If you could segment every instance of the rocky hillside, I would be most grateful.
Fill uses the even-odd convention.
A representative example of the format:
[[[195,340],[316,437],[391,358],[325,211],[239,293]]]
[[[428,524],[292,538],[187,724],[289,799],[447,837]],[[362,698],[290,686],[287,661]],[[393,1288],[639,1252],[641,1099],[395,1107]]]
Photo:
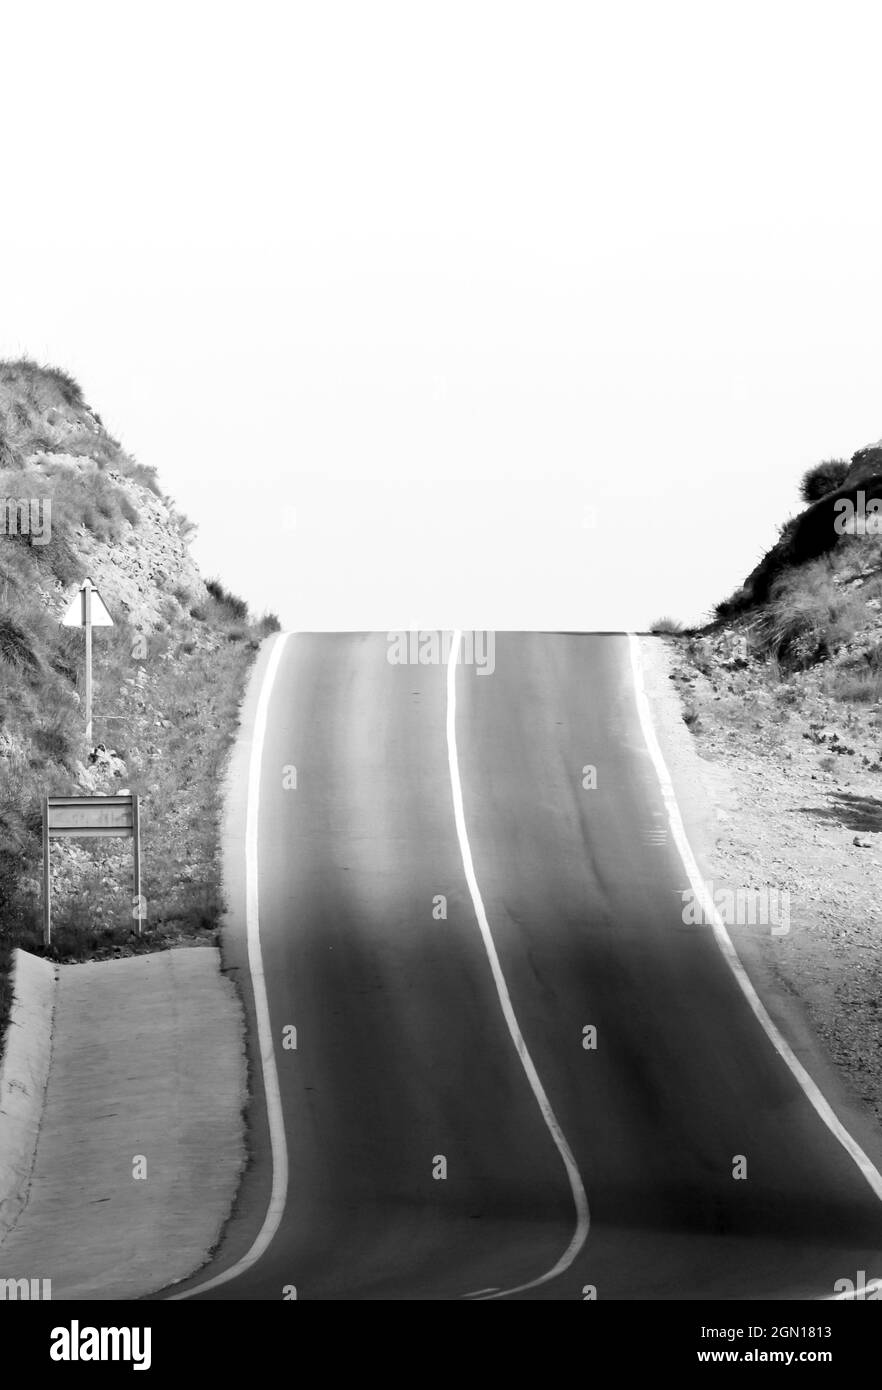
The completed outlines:
[[[769,600],[776,586],[793,568],[833,553],[843,535],[854,532],[854,524],[848,526],[848,516],[863,517],[867,535],[882,536],[882,444],[881,440],[856,452],[850,460],[827,460],[807,472],[802,481],[802,498],[810,503],[803,511],[783,524],[778,541],[767,553],[738,590],[717,607],[718,616],[725,617],[746,611]],[[879,502],[880,512],[866,516],[865,509],[871,498]]]
[[[802,496],[808,507],[784,527],[781,541],[704,629],[667,636],[672,677],[681,694],[683,715],[706,767],[719,809],[718,874],[736,887],[776,889],[791,896],[791,929],[786,933],[761,932],[759,946],[786,993],[799,999],[852,1086],[882,1119],[882,899],[882,519],[871,525],[870,501],[882,498],[882,445],[874,445],[832,468],[822,464],[803,478]]]
[[[155,948],[183,940],[213,940],[220,909],[218,838],[221,775],[249,665],[262,636],[278,625],[271,615],[253,622],[243,601],[200,577],[187,548],[191,527],[161,491],[154,471],[127,455],[66,373],[22,361],[0,363],[0,1019],[6,1005],[5,976],[13,945],[41,952],[41,797],[128,789],[141,795],[146,930],[140,941],[132,934],[129,842],[123,841],[53,841],[53,955],[69,960]],[[83,636],[81,630],[59,626],[60,617],[87,574],[99,588],[115,626],[94,630],[94,739],[87,745],[83,713]]]

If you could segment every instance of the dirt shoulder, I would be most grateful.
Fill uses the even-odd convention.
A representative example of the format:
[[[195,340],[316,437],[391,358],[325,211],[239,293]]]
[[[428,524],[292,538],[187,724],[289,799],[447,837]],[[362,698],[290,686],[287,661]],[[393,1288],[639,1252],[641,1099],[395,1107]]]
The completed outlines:
[[[882,771],[879,729],[875,722],[824,696],[819,679],[770,680],[767,668],[750,660],[737,634],[724,632],[709,638],[643,638],[641,643],[656,719],[665,726],[666,751],[678,788],[688,786],[687,802],[704,808],[691,816],[698,828],[702,867],[716,889],[752,892],[752,901],[769,906],[765,921],[728,924],[735,944],[752,973],[764,979],[774,996],[772,1012],[787,1017],[787,1032],[806,1048],[831,1058],[847,1092],[882,1122],[882,901]]]

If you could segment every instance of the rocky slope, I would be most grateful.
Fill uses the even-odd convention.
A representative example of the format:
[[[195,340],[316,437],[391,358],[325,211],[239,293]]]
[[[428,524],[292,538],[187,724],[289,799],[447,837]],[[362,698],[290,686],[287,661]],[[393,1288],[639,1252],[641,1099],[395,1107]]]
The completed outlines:
[[[187,548],[191,528],[158,486],[155,473],[125,454],[67,374],[25,361],[0,364],[0,1020],[4,1012],[4,977],[13,945],[41,952],[41,797],[131,789],[142,800],[143,884],[148,926],[140,940],[133,933],[128,841],[53,841],[53,956],[69,960],[155,949],[175,941],[213,941],[221,905],[218,862],[219,777],[234,729],[245,676],[261,637],[277,625],[272,617],[251,621],[244,603],[198,573]],[[94,631],[94,731],[91,745],[86,742],[82,707],[83,641],[81,630],[59,627],[59,619],[86,574],[97,584],[116,625]]]
[[[736,602],[720,605],[724,618],[697,632],[667,636],[672,678],[681,696],[683,715],[718,792],[717,866],[720,878],[737,887],[776,889],[789,894],[789,930],[773,932],[770,925],[751,927],[783,989],[797,996],[850,1084],[882,1121],[882,684],[882,538],[873,531],[838,535],[831,526],[822,553],[796,563],[778,554],[767,587],[748,581]],[[882,497],[875,446],[854,456],[849,482]],[[844,486],[826,497],[827,503],[849,493]]]

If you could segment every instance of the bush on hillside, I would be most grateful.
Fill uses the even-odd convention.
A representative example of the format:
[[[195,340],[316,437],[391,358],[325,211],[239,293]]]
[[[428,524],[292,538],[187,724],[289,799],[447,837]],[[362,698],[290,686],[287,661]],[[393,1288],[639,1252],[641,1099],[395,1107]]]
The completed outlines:
[[[246,621],[248,611],[246,601],[226,590],[219,580],[214,577],[206,581],[206,589],[217,605],[232,619],[238,622]]]
[[[804,502],[811,504],[842,486],[850,467],[849,461],[844,459],[826,459],[805,472],[800,483],[800,496]]]
[[[0,659],[8,666],[16,670],[34,670],[38,668],[38,660],[26,631],[10,618],[8,614],[0,614]]]
[[[778,577],[773,583],[756,632],[756,641],[760,650],[773,657],[785,668],[805,668],[832,655],[851,637],[859,623],[864,604],[859,594],[845,590],[834,582],[833,566],[824,558],[798,567]]]

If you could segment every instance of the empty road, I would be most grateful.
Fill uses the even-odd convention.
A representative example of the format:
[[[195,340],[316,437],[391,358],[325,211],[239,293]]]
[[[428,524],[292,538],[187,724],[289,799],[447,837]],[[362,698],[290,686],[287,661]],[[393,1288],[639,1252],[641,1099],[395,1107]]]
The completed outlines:
[[[267,1057],[260,1061],[260,1003],[246,956],[245,832],[229,848],[233,921],[229,951],[251,1015],[254,1104],[250,1120],[254,1159],[219,1256],[186,1287],[189,1297],[227,1299],[407,1299],[489,1298],[744,1299],[829,1297],[838,1278],[882,1273],[882,1202],[759,1024],[709,926],[684,925],[682,893],[689,885],[639,714],[627,635],[496,634],[494,669],[392,663],[386,634],[291,635],[271,656],[273,688],[264,687],[265,735],[251,797],[259,791],[255,899],[267,1012],[263,1020]],[[232,794],[244,805],[248,789],[241,777]]]

